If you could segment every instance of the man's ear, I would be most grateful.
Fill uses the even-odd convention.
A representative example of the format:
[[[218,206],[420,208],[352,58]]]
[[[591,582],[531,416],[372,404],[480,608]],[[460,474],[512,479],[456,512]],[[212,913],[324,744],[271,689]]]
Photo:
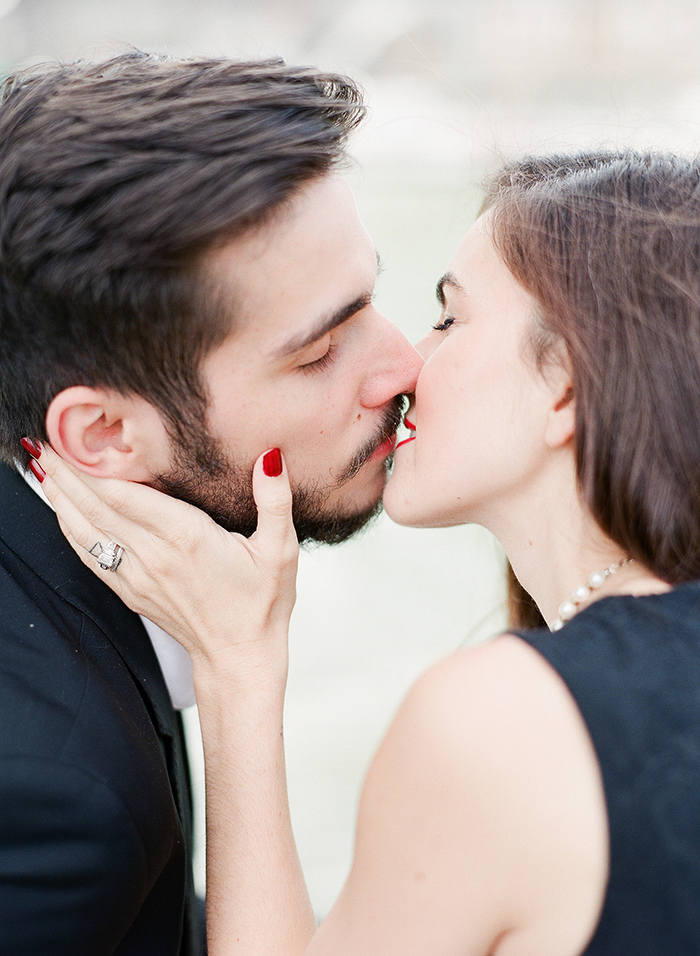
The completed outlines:
[[[546,443],[552,448],[564,447],[572,438],[575,430],[576,418],[576,411],[574,391],[570,375],[565,368],[559,367],[556,371],[552,370],[552,403],[549,411],[545,436]]]
[[[143,398],[132,394],[124,395],[112,389],[72,386],[62,391],[54,397],[47,412],[46,425],[49,441],[58,454],[83,472],[99,477],[113,477],[142,482],[150,481],[154,475],[168,470],[170,459],[170,442],[161,417],[155,407]]]

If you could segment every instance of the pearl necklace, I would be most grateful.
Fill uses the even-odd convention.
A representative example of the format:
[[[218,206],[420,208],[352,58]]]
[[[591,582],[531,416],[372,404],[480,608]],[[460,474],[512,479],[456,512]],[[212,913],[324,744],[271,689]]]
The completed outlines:
[[[601,587],[605,580],[631,561],[632,557],[627,557],[612,564],[603,570],[594,572],[590,575],[586,583],[573,590],[570,600],[565,601],[558,607],[558,616],[551,624],[549,629],[553,632],[557,631],[578,612],[580,605],[586,602],[590,597],[592,592]]]

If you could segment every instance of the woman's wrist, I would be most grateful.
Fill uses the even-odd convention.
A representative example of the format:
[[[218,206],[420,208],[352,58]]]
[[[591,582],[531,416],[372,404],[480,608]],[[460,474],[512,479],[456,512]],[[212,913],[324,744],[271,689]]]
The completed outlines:
[[[288,665],[287,629],[275,639],[267,635],[266,641],[252,641],[219,646],[216,651],[194,652],[192,657],[195,691],[198,702],[207,699],[219,697],[230,701],[232,693],[238,698],[263,697],[279,694],[283,697],[287,679]]]

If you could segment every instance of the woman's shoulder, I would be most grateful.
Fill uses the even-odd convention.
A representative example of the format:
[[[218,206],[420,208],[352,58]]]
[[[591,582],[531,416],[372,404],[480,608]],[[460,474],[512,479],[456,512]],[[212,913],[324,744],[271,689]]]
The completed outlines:
[[[571,754],[586,758],[588,769],[595,758],[586,728],[576,703],[560,675],[536,649],[516,635],[505,634],[478,646],[462,648],[436,663],[417,680],[401,705],[387,738],[388,752],[392,753],[395,740],[397,755],[410,747],[412,757],[437,771],[445,766],[469,774],[477,772],[503,787],[516,783],[520,802],[525,782],[531,783],[537,791],[550,788],[549,772],[559,777],[563,761]],[[526,768],[539,767],[540,776],[534,779],[531,771],[524,773]]]
[[[480,888],[474,899],[481,908],[506,900],[512,925],[519,925],[532,951],[561,952],[563,944],[583,940],[593,931],[604,896],[608,858],[605,802],[595,752],[577,707],[559,676],[535,650],[515,635],[504,635],[484,645],[462,649],[433,666],[415,683],[400,709],[371,767],[363,797],[363,815],[370,820],[391,805],[388,827],[416,834],[417,853],[442,876],[444,894],[463,869],[470,883]],[[443,860],[455,858],[456,869],[450,873]]]
[[[559,716],[572,711],[573,702],[558,674],[536,649],[516,635],[506,633],[487,642],[471,647],[463,647],[435,664],[417,680],[409,692],[397,717],[398,723],[416,721],[439,737],[452,738],[461,751],[470,739],[477,748],[485,738],[492,739],[502,734],[506,745],[522,733],[525,728],[534,729],[543,719],[548,725],[555,713]]]

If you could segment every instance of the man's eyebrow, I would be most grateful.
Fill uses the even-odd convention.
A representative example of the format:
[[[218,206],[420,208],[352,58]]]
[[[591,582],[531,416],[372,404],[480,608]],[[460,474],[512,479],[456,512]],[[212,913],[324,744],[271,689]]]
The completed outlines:
[[[310,345],[369,305],[372,300],[372,292],[367,292],[330,315],[322,318],[312,329],[300,335],[294,336],[273,352],[273,358],[284,358],[301,350]]]
[[[465,292],[464,288],[457,280],[453,273],[447,272],[439,279],[436,288],[436,296],[440,304],[444,307],[445,304],[444,285],[450,285],[460,292]]]

